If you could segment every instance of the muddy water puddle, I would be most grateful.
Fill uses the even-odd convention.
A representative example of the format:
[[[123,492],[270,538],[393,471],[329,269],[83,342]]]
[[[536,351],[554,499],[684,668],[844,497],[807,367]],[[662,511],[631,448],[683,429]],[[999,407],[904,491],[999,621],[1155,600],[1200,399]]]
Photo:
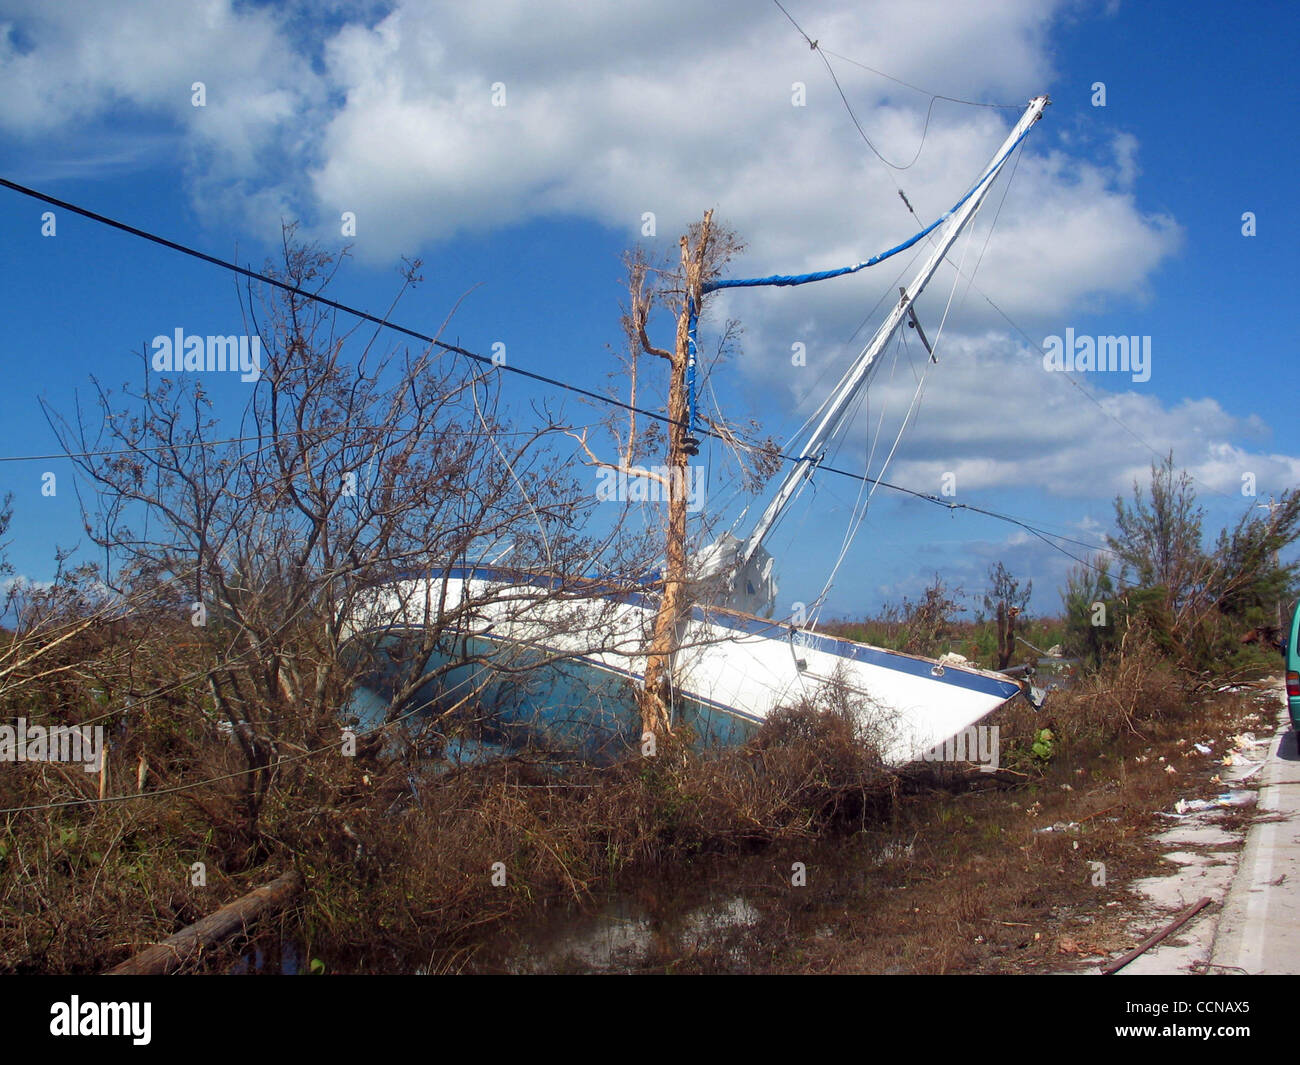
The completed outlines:
[[[886,839],[865,843],[861,837],[813,846],[790,846],[748,859],[702,862],[688,869],[665,870],[641,878],[617,892],[578,904],[571,900],[555,904],[484,942],[473,953],[461,971],[481,973],[626,973],[680,971],[759,972],[782,966],[797,942],[834,937],[848,907],[863,903],[864,873],[905,848],[906,841]]]

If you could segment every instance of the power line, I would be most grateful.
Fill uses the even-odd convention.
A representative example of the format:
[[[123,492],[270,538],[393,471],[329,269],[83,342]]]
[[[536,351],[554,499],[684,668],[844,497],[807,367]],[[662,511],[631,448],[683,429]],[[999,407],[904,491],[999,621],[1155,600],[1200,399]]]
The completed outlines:
[[[554,378],[505,363],[499,363],[491,358],[334,300],[284,281],[208,254],[198,250],[21,185],[0,177],[0,185],[21,194],[119,230],[177,252],[271,286],[437,347],[444,351],[460,355],[476,363],[518,375],[633,412],[641,413],[673,425],[673,419],[653,412],[640,410],[627,403]]]
[[[567,382],[505,363],[497,363],[493,359],[341,302],[150,232],[0,177],[0,186],[174,251],[391,330],[497,370],[508,372],[670,425],[682,424],[668,416]],[[1039,535],[1039,530],[1023,520],[964,504],[955,504],[931,495],[828,465],[816,467],[837,475],[863,480],[954,510],[961,509],[977,511],[1000,520],[1009,521]],[[173,444],[158,447],[45,456],[0,456],[0,461],[27,461],[140,452],[148,450],[172,450]],[[726,439],[715,431],[700,427],[699,432],[726,444]],[[799,461],[796,456],[778,452],[776,456],[787,462]],[[206,442],[194,441],[181,446],[187,447],[206,446]],[[230,438],[226,443],[259,438]]]
[[[1107,551],[1107,549],[1062,534],[1049,532],[1016,517],[971,504],[953,502],[944,498],[840,468],[827,465],[819,465],[815,469],[874,484],[927,501],[953,511],[964,510],[982,514],[1015,524],[1037,534],[1042,533],[1091,550]]]

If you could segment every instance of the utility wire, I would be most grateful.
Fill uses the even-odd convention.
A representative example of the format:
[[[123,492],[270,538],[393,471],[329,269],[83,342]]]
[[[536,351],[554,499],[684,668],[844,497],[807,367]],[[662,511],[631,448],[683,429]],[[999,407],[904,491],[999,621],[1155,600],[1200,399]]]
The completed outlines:
[[[610,396],[600,394],[570,383],[506,363],[497,363],[491,358],[326,297],[287,282],[214,256],[21,185],[0,177],[0,186],[178,252],[361,319],[466,358],[476,363],[521,376],[630,411],[636,411],[671,425],[674,421],[666,416],[647,411],[640,411],[629,404]]]
[[[188,246],[0,177],[0,186],[196,259],[260,282],[432,345],[480,364],[511,373],[670,425],[682,424],[664,414],[506,363],[498,364],[490,358],[343,303],[303,289],[282,280],[203,252]],[[879,479],[829,465],[819,465],[817,469],[871,483],[946,507],[950,510],[964,509],[1011,522],[1039,536],[1039,530],[1023,520],[966,504],[958,504]],[[29,461],[174,449],[177,444],[149,448],[36,456],[0,456],[0,461]],[[724,443],[726,439],[715,431],[698,426],[697,432]],[[781,452],[777,456],[788,462],[799,461],[797,456]],[[194,441],[179,446],[188,447],[206,446],[203,442]],[[260,439],[256,437],[241,437],[224,442]]]

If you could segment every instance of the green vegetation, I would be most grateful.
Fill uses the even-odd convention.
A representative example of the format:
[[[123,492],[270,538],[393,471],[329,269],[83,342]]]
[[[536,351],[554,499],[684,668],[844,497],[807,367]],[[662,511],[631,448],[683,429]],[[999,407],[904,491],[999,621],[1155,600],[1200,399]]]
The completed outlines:
[[[1229,674],[1274,662],[1272,645],[1280,634],[1280,619],[1294,601],[1300,562],[1281,564],[1279,553],[1300,538],[1300,493],[1290,489],[1269,509],[1250,502],[1234,528],[1221,530],[1212,551],[1203,549],[1203,509],[1199,507],[1189,475],[1175,473],[1171,455],[1161,463],[1152,463],[1149,490],[1135,483],[1131,501],[1115,498],[1116,532],[1107,538],[1111,556],[1097,555],[1071,570],[1063,597],[1065,612],[1065,648],[1095,669],[1114,661],[1128,632],[1139,626],[1165,657],[1195,675]]]

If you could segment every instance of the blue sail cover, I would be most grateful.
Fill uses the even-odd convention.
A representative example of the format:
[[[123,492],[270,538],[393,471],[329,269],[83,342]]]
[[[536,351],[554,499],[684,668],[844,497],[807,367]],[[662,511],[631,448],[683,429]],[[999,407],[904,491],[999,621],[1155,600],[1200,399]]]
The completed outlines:
[[[892,256],[910,248],[947,220],[966,203],[1018,146],[1028,133],[1031,126],[1027,127],[1012,145],[989,168],[952,207],[932,223],[901,243],[862,262],[842,268],[795,275],[772,275],[765,278],[720,280],[704,284],[701,291],[705,293],[724,288],[798,285],[850,274],[884,261]]]
[[[847,267],[799,275],[772,275],[767,277],[751,279],[735,279],[715,281],[702,286],[702,292],[706,293],[717,289],[728,288],[767,286],[789,286],[827,279],[852,273],[874,264],[880,257],[876,259],[860,263]]]
[[[851,274],[879,263],[913,246],[946,221],[967,202],[970,198],[1001,165],[1018,146],[1032,127],[1032,123],[950,209],[933,222],[903,242],[862,262],[841,268],[794,275],[771,275],[761,278],[720,280],[707,283],[701,287],[701,294],[728,288],[794,286]],[[691,431],[696,427],[695,376],[695,357],[698,309],[692,300],[689,311],[688,335],[690,343],[690,357],[688,361],[688,402],[687,425]]]

